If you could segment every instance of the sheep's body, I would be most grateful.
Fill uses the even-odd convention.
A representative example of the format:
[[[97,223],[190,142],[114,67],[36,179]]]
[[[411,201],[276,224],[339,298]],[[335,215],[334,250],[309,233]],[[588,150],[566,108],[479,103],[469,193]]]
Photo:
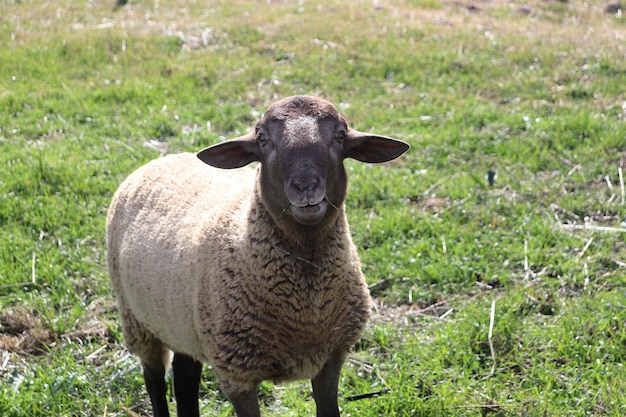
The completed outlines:
[[[108,261],[111,281],[118,300],[126,345],[141,358],[146,386],[157,417],[169,417],[164,359],[170,349],[175,353],[172,364],[179,417],[198,417],[198,392],[202,362],[209,362],[239,417],[259,417],[256,389],[261,380],[311,379],[318,417],[338,417],[337,387],[342,364],[366,323],[371,301],[344,213],[348,179],[342,162],[345,157],[373,163],[395,159],[409,148],[401,141],[351,130],[332,104],[314,97],[296,96],[272,104],[251,133],[192,154],[168,156],[152,162],[132,174],[116,191],[107,219]],[[255,161],[261,162],[257,169],[224,170],[205,166],[202,162],[220,168],[239,168]]]
[[[152,340],[156,338],[172,350],[212,364],[219,379],[240,391],[253,388],[264,379],[282,380],[314,378],[334,350],[349,351],[365,324],[370,306],[369,296],[344,215],[339,217],[336,229],[323,246],[305,249],[308,260],[304,262],[282,238],[274,223],[263,208],[254,189],[255,171],[247,168],[226,171],[206,166],[194,154],[180,154],[155,160],[130,176],[121,186],[115,196],[109,212],[109,261],[113,286],[119,300],[126,341],[130,349],[142,358],[152,354]]]

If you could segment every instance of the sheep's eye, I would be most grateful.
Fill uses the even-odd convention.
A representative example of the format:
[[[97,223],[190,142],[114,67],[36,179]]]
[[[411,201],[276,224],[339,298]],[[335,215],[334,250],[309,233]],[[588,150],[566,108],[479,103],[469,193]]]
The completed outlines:
[[[337,132],[336,131],[335,138],[337,141],[341,142],[345,139],[346,135],[346,132],[342,130],[341,130]]]
[[[257,136],[257,141],[262,145],[264,145],[268,143],[269,141],[269,137],[266,135],[262,133],[259,133]]]

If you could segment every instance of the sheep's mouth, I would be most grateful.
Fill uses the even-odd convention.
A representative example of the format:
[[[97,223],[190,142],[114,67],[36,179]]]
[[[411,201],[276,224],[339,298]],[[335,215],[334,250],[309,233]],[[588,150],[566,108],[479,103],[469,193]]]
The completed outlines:
[[[291,213],[294,219],[298,222],[304,225],[314,225],[320,222],[324,218],[329,203],[325,199],[316,204],[309,204],[302,206],[297,206],[292,204],[291,209]]]

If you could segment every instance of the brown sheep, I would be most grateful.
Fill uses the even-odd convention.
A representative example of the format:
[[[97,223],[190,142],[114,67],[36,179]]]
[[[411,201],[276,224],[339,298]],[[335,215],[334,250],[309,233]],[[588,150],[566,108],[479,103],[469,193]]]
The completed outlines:
[[[203,361],[211,364],[223,391],[240,417],[260,416],[256,390],[262,380],[284,381],[311,378],[318,417],[338,416],[337,391],[341,366],[366,324],[372,304],[346,220],[344,201],[347,189],[347,176],[342,162],[345,157],[375,164],[395,159],[410,148],[405,142],[352,130],[332,104],[316,97],[294,96],[272,104],[251,133],[202,150],[197,154],[179,154],[156,159],[130,175],[114,195],[107,218],[108,270],[118,302],[126,345],[140,358],[155,417],[169,416],[164,375],[171,355],[178,416],[198,416],[198,391]],[[229,170],[259,161],[257,169]]]

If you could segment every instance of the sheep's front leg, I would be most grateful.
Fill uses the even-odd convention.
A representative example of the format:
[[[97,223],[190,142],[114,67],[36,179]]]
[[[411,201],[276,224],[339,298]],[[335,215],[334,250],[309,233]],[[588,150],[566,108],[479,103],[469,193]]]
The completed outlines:
[[[238,417],[260,417],[260,410],[257,398],[256,388],[242,392],[231,391],[223,387],[223,392],[233,405],[235,412]]]
[[[202,370],[202,363],[197,361],[191,357],[180,353],[175,353],[172,366],[174,381],[174,389],[177,405],[177,413],[178,417],[199,417],[199,388]]]
[[[154,417],[170,417],[167,401],[167,388],[165,378],[165,368],[161,362],[157,362],[153,364],[142,362],[144,381],[152,404]]]
[[[320,372],[316,377],[312,379],[313,396],[315,400],[317,411],[317,417],[340,417],[337,398],[338,394],[338,384],[342,366],[345,360],[346,354],[335,352],[325,364]]]

